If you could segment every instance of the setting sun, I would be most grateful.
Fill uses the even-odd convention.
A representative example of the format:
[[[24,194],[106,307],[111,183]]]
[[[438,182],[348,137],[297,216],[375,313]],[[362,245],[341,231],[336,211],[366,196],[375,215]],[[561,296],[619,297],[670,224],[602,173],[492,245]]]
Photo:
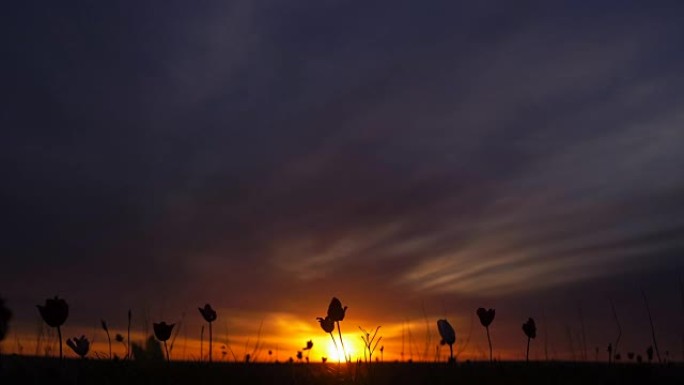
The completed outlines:
[[[336,362],[338,361],[345,362],[344,357],[343,349],[338,340],[337,347],[332,339],[328,339],[325,345],[325,353],[324,357],[327,357],[328,362]],[[348,356],[350,356],[352,361],[355,361],[359,358],[363,358],[363,348],[362,344],[347,336],[343,336],[344,347]]]

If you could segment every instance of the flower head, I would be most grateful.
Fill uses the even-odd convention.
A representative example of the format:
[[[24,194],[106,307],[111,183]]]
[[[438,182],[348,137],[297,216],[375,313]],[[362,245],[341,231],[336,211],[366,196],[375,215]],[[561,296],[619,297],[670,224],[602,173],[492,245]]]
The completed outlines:
[[[215,310],[209,305],[211,304],[204,304],[206,305],[202,308],[198,308],[202,316],[205,320],[206,321],[211,323],[217,319],[217,314]]]
[[[101,324],[102,328],[105,332],[108,332],[108,328],[107,324],[105,320],[101,320]]]
[[[173,328],[176,324],[166,324],[164,321],[159,323],[153,323],[153,328],[155,336],[158,340],[162,342],[166,341],[170,338]]]
[[[531,339],[537,338],[536,337],[536,327],[535,322],[533,318],[529,318],[527,322],[522,325],[522,329],[527,337]]]
[[[311,350],[313,346],[313,344],[312,340],[309,340],[308,342],[307,340],[306,347],[303,348],[303,350]]]
[[[5,305],[4,300],[0,297],[0,342],[4,339],[7,333],[8,329],[9,321],[12,317],[12,313]]]
[[[343,307],[340,300],[335,297],[333,297],[331,301],[329,306],[327,315],[333,322],[340,321],[344,319],[347,308],[347,306]]]
[[[41,316],[46,323],[51,327],[58,327],[64,324],[68,316],[68,305],[65,300],[59,299],[56,295],[53,299],[46,299],[45,306],[37,305]]]
[[[332,333],[334,331],[335,325],[333,320],[328,316],[324,317],[326,318],[318,317],[317,318],[323,330],[328,333]]]
[[[482,326],[487,327],[491,324],[495,316],[495,310],[493,309],[489,309],[487,310],[483,308],[478,308],[477,310],[477,314],[479,318],[482,325]]]
[[[124,340],[124,339],[123,335],[117,333],[115,337],[115,340],[118,342],[123,342]]]
[[[74,352],[82,358],[88,354],[90,346],[90,342],[88,340],[84,335],[79,338],[74,337],[73,339],[68,339],[66,343]]]
[[[438,330],[441,337],[440,345],[445,345],[443,344],[454,345],[456,338],[455,332],[453,328],[446,319],[439,319],[437,323]]]

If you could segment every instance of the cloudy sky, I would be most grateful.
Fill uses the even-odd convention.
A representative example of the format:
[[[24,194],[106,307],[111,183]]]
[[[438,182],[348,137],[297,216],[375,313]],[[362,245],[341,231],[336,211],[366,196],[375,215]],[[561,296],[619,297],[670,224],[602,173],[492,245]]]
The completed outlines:
[[[3,49],[0,158],[2,220],[0,292],[16,315],[5,348],[13,351],[34,341],[39,319],[35,305],[57,294],[71,303],[70,333],[87,332],[102,343],[97,327],[101,317],[123,330],[126,311],[133,308],[136,325],[163,319],[182,323],[184,337],[197,340],[201,323],[196,307],[210,301],[235,340],[255,338],[262,321],[265,346],[280,346],[284,358],[310,337],[327,338],[315,321],[334,294],[349,306],[347,332],[383,324],[388,357],[406,356],[434,350],[437,332],[425,328],[444,316],[453,322],[465,357],[482,358],[487,341],[473,313],[479,305],[498,309],[493,331],[502,358],[522,358],[524,345],[520,324],[533,315],[544,335],[532,349],[536,357],[576,358],[600,345],[602,353],[617,333],[609,303],[613,301],[623,328],[625,350],[643,351],[651,342],[642,289],[650,302],[662,352],[681,360],[684,316],[679,283],[684,273],[684,29],[680,2],[520,2],[296,1],[233,1],[99,3],[15,2],[2,12],[0,28]]]

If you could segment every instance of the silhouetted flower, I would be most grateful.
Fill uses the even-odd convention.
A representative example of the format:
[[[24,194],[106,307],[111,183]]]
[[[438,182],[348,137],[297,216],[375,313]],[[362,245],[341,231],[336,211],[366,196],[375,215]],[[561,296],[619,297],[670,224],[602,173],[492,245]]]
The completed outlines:
[[[296,356],[298,360],[301,360],[303,356],[301,351],[298,351]]]
[[[531,339],[532,339],[536,338],[536,327],[535,322],[533,318],[529,318],[527,322],[522,325],[522,329],[527,337]]]
[[[205,304],[204,308],[198,308],[200,312],[203,317],[209,324],[209,361],[212,362],[213,360],[213,337],[212,322],[217,319],[217,314],[215,310],[209,304]]]
[[[483,308],[478,308],[477,310],[477,314],[482,325],[482,326],[487,327],[490,325],[495,317],[495,309],[489,309],[487,310]]]
[[[341,321],[344,319],[347,308],[347,306],[342,307],[341,301],[335,297],[333,297],[329,305],[327,314],[327,318],[330,318],[332,321],[337,322]]]
[[[653,347],[651,346],[649,346],[647,350],[647,357],[649,362],[652,362],[654,353]]]
[[[45,305],[37,305],[41,316],[44,321],[51,327],[58,327],[62,326],[65,322],[68,316],[68,305],[65,300],[59,299],[56,295],[53,299],[48,299],[45,301]]]
[[[164,342],[168,340],[171,336],[172,331],[175,324],[166,324],[164,321],[159,323],[153,323],[153,328],[155,336],[159,341]]]
[[[307,340],[306,347],[303,348],[303,350],[311,350],[313,346],[313,344],[312,340],[309,340],[308,342]]]
[[[621,354],[617,353],[618,354],[615,354],[614,358],[616,361],[620,361],[621,359]]]
[[[438,319],[437,324],[438,330],[441,338],[440,345],[448,344],[450,349],[450,355],[449,362],[454,362],[453,351],[453,345],[456,339],[456,335],[453,328],[446,319]]]
[[[153,323],[153,328],[155,336],[159,341],[163,342],[166,352],[167,357],[167,361],[170,361],[170,356],[168,347],[167,342],[170,337],[175,324],[166,324],[164,321],[159,323]]]
[[[322,363],[326,363],[327,361],[327,357],[321,357]]]
[[[60,360],[63,356],[62,339],[61,328],[68,316],[68,305],[66,301],[55,296],[53,299],[46,299],[44,306],[37,305],[41,316],[48,326],[57,328],[58,334],[60,354]]]
[[[73,339],[68,339],[66,343],[76,354],[83,358],[88,354],[90,347],[90,343],[84,335],[79,338],[74,337]]]
[[[116,334],[115,339],[118,342],[123,343],[124,339],[123,335],[120,334]]]
[[[633,360],[635,355],[635,353],[633,352],[629,352],[628,351],[627,356],[629,360]]]
[[[202,316],[205,320],[206,321],[210,323],[216,320],[217,318],[217,314],[215,310],[209,305],[211,304],[204,304],[206,305],[202,308],[198,308]]]
[[[328,316],[324,317],[326,318],[316,317],[319,322],[323,330],[328,333],[332,333],[334,331],[335,325],[333,320]]]
[[[643,359],[641,355],[637,355],[636,358],[636,359],[638,363],[642,363]]]
[[[441,319],[437,321],[438,330],[441,337],[440,345],[448,344],[449,345],[454,345],[456,337],[455,332],[453,328],[446,319]]]
[[[9,322],[12,317],[12,313],[5,305],[4,299],[0,298],[0,341],[4,340],[9,328]]]
[[[483,308],[478,308],[476,312],[479,318],[481,323],[486,329],[490,353],[490,362],[493,362],[493,352],[490,334],[489,331],[489,327],[493,320],[495,316],[495,309],[489,309],[487,310]]]
[[[107,324],[105,320],[101,320],[101,325],[103,329],[106,333],[108,339],[109,353],[109,358],[111,359],[113,358],[112,354],[112,350],[110,334],[108,328]]]

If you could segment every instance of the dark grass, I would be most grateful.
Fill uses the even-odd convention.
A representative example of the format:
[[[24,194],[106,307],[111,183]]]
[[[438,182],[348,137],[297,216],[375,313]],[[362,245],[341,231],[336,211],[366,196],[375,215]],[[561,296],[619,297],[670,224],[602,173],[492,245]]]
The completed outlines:
[[[57,359],[11,356],[4,356],[0,376],[0,384],[184,384],[192,385],[207,384],[479,384],[684,384],[684,365],[618,364],[614,365],[587,363],[541,362],[505,362],[491,364],[487,362],[450,364],[422,363],[378,363],[371,365],[306,364],[290,363],[271,364],[261,363],[246,364],[236,363],[152,362],[148,363],[99,360],[77,360],[67,359],[60,363]]]

